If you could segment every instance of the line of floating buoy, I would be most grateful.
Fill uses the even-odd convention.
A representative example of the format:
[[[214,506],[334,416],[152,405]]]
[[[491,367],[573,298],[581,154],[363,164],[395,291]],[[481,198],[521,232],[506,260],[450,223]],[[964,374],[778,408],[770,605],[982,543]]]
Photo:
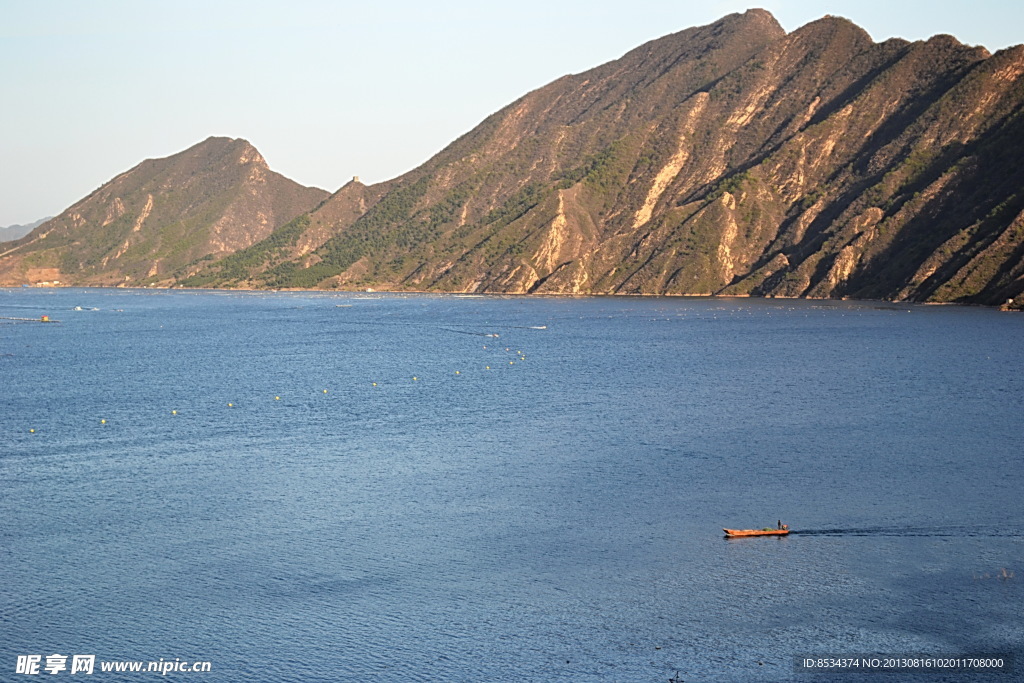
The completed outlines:
[[[53,323],[58,323],[61,321],[52,319],[47,315],[43,315],[39,318],[10,317],[0,317],[0,320],[6,320],[22,322],[30,322]]]
[[[525,360],[526,356],[521,350],[515,350],[516,359],[520,361]],[[415,375],[410,378],[414,382],[421,382],[421,376]],[[371,381],[370,386],[379,389],[381,385],[376,381]],[[178,416],[180,412],[176,409],[171,409],[169,413],[173,416]],[[98,422],[102,425],[107,425],[107,418],[101,418]],[[462,370],[453,370],[454,375],[462,377]],[[235,402],[226,402],[226,407],[231,408],[235,407]],[[323,388],[320,392],[325,395],[331,393],[329,389]],[[29,428],[29,433],[33,434],[37,433],[37,428]],[[274,401],[281,401],[282,399],[280,395],[274,395]],[[488,371],[492,370],[492,365],[485,365],[484,369]],[[507,362],[510,366],[515,364],[514,359]],[[512,352],[511,347],[505,347],[506,352]],[[34,319],[24,319],[30,321],[39,322],[41,320]],[[487,349],[486,345],[482,348]]]

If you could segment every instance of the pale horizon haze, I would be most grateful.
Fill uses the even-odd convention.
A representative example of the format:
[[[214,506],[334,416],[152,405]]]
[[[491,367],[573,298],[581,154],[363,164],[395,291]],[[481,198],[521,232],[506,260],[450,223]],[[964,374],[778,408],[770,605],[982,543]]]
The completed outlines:
[[[968,2],[851,0],[734,2],[730,0],[605,2],[601,0],[488,4],[458,0],[429,3],[389,0],[372,4],[325,0],[140,2],[127,0],[0,0],[0,226],[24,224],[61,212],[120,173],[147,159],[173,155],[213,135],[247,139],[261,152],[272,169],[297,182],[334,191],[357,174],[366,184],[387,180],[415,168],[500,108],[565,74],[581,72],[617,58],[645,42],[757,6],[769,10],[788,32],[827,14],[847,17],[879,42],[894,37],[917,40],[944,33],[993,51],[1024,42],[1024,3],[994,0]]]

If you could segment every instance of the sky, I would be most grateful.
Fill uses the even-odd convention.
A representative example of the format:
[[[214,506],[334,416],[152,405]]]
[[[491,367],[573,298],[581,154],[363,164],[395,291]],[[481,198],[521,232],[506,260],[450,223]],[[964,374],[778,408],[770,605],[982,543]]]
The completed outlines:
[[[0,227],[56,215],[120,173],[148,158],[168,157],[214,135],[246,139],[260,151],[272,169],[300,183],[334,191],[357,174],[367,184],[392,178],[418,166],[498,109],[565,74],[580,72],[617,58],[644,42],[753,7],[768,9],[788,32],[827,14],[847,17],[880,42],[894,36],[918,41],[943,32],[993,51],[1024,42],[1024,4],[1018,0],[759,0],[520,0],[495,4],[476,0],[359,0],[173,0],[0,0]]]

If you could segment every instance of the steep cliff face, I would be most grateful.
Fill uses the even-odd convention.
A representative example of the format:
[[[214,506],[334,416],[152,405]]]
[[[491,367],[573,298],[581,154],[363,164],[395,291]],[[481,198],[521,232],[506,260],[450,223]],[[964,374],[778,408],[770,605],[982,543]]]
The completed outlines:
[[[269,170],[261,154],[245,140],[211,138],[185,151],[164,159],[148,160],[120,175],[6,249],[0,260],[0,282],[9,283],[56,280],[66,284],[116,285],[121,284],[172,284],[187,273],[195,260],[221,257],[265,239],[278,226],[314,208],[328,193],[314,188],[305,188]]]

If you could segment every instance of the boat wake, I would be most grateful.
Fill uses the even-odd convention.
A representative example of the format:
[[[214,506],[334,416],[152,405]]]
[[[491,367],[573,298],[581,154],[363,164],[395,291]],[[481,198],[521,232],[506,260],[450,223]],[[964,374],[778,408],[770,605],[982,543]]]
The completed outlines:
[[[439,327],[438,329],[449,332],[468,335],[494,338],[498,338],[499,334],[493,333],[481,332],[464,330],[454,329],[447,327]]]
[[[874,536],[909,537],[1024,537],[1024,531],[1020,528],[992,527],[977,525],[961,526],[881,527],[806,529],[792,530],[789,535],[820,536]]]

